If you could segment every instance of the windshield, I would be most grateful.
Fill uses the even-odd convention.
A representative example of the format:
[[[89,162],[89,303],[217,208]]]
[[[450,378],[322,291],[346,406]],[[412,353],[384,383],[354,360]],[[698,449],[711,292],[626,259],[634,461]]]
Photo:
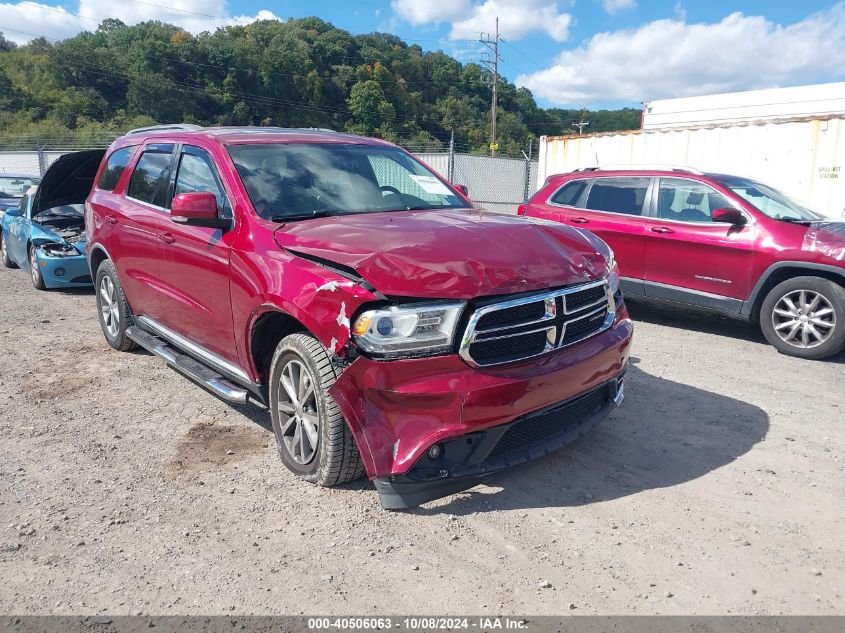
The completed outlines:
[[[762,183],[746,179],[732,178],[719,178],[718,181],[763,213],[774,219],[783,220],[819,220],[820,216],[792,200],[782,193]]]
[[[298,218],[325,215],[380,212],[413,209],[468,208],[468,204],[432,172],[400,149],[393,147],[362,145],[276,143],[232,145],[228,149],[256,211],[262,217],[279,221],[294,217]]]
[[[0,198],[21,198],[31,186],[37,185],[41,180],[33,177],[17,177],[0,175]]]

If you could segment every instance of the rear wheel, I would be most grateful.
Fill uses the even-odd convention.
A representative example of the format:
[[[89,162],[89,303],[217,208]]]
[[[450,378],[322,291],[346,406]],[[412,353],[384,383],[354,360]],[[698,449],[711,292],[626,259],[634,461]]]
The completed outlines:
[[[128,328],[132,323],[132,315],[114,266],[110,260],[105,260],[100,265],[97,271],[95,283],[97,305],[100,323],[104,336],[111,347],[120,351],[127,351],[136,347],[136,343],[125,334]]]
[[[37,290],[46,290],[47,287],[44,281],[43,277],[36,254],[36,247],[32,244],[29,249],[29,256],[30,272],[32,284]]]
[[[280,458],[287,468],[303,479],[322,486],[331,487],[360,478],[365,472],[352,434],[337,405],[327,391],[336,382],[337,376],[324,347],[312,336],[300,332],[286,337],[279,343],[271,363],[269,383],[271,418]]]
[[[762,304],[760,316],[761,329],[769,342],[782,353],[808,359],[821,359],[829,357],[845,348],[845,288],[827,279],[816,277],[797,277],[783,282],[771,290]]]
[[[0,258],[4,267],[9,268],[18,268],[14,261],[10,258],[7,250],[7,246],[6,241],[1,230],[0,233]]]

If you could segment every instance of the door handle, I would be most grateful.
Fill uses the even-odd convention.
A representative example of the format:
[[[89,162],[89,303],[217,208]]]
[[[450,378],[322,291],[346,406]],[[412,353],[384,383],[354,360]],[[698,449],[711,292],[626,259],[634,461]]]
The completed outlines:
[[[117,224],[118,221],[116,217],[110,215],[106,216],[105,215],[105,220],[110,224]]]
[[[674,232],[671,228],[660,226],[656,226],[658,227],[652,227],[650,230],[653,232],[661,234],[667,234],[674,233]]]
[[[589,220],[585,218],[581,217],[578,217],[574,218],[570,218],[570,222],[575,223],[581,224],[585,223],[589,223]]]
[[[171,244],[175,242],[175,238],[173,234],[169,232],[159,233],[159,239],[167,244]]]

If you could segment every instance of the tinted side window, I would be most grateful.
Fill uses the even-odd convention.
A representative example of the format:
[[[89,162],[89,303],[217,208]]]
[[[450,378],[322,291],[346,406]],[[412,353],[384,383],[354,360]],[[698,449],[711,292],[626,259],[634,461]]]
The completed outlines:
[[[120,177],[137,147],[132,146],[117,150],[110,155],[101,176],[97,187],[102,190],[112,191],[117,184]]]
[[[182,155],[176,179],[174,195],[193,192],[209,192],[214,194],[217,199],[217,204],[222,216],[226,217],[228,210],[227,200],[213,167],[210,157],[203,150],[193,150]]]
[[[657,216],[662,219],[689,222],[712,222],[711,212],[715,209],[733,206],[724,196],[713,189],[701,183],[691,180],[675,178],[661,178],[659,186]]]
[[[588,180],[574,180],[567,183],[561,188],[551,197],[550,202],[557,204],[569,206],[574,206],[577,202],[589,182]]]
[[[642,215],[645,198],[651,178],[645,177],[619,177],[617,178],[602,178],[596,179],[590,191],[586,205],[588,209],[631,215]]]
[[[128,186],[127,195],[134,199],[161,207],[165,207],[167,195],[168,169],[171,159],[171,154],[167,153],[145,151],[139,160],[133,172]]]

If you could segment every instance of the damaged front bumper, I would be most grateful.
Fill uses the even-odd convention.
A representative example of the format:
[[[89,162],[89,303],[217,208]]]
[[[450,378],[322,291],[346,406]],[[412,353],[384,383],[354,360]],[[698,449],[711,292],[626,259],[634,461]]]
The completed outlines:
[[[438,444],[436,458],[429,452],[422,457],[408,473],[399,476],[376,478],[374,482],[384,509],[400,509],[414,507],[426,502],[473,487],[485,477],[502,470],[546,455],[583,435],[608,416],[624,397],[624,372],[620,376],[584,395],[530,414],[512,422],[462,436]]]
[[[383,361],[358,358],[344,371],[330,391],[352,430],[368,474],[377,487],[384,507],[394,509],[414,506],[476,485],[482,476],[543,455],[581,435],[607,416],[621,400],[633,329],[628,318],[620,318],[605,332],[555,353],[506,366],[473,369],[456,355],[411,360]],[[439,447],[439,455],[433,458],[430,448]]]
[[[45,284],[49,288],[64,288],[87,287],[93,283],[86,255],[84,253],[84,244],[81,248],[82,252],[71,246],[59,248],[64,245],[44,244],[35,248],[36,260]]]

